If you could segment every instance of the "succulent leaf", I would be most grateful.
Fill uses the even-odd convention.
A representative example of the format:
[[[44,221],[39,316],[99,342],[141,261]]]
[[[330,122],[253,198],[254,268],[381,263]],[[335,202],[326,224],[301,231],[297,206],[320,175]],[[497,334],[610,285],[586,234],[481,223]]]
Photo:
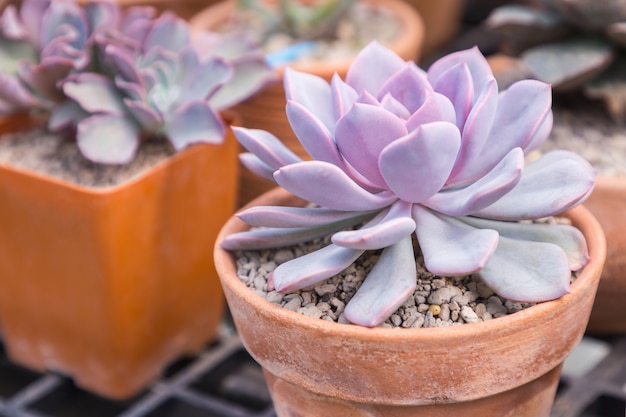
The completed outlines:
[[[498,294],[511,300],[525,302],[536,302],[552,300],[560,297],[568,293],[571,275],[566,254],[559,246],[550,243],[522,241],[501,236],[496,250],[485,266],[478,274],[485,283]]]
[[[383,250],[379,259],[363,283],[344,310],[345,317],[353,323],[363,326],[371,327],[379,325],[398,309],[413,293],[416,287],[416,268],[411,237],[407,235],[405,238]]]
[[[394,53],[377,42],[372,42],[366,46],[362,50],[355,58],[350,66],[346,75],[346,82],[359,94],[365,91],[375,94],[380,90],[390,77],[403,69],[407,63]]]
[[[581,86],[591,80],[607,68],[615,58],[614,48],[610,43],[597,39],[579,38],[550,44],[539,45],[528,50],[521,54],[521,59],[530,70],[535,78],[552,85],[555,90],[570,90]]]
[[[445,276],[465,275],[473,273],[482,268],[495,250],[498,240],[498,234],[495,230],[475,228],[463,223],[459,219],[443,215],[416,204],[413,208],[413,217],[415,221],[419,244],[423,254],[426,268],[434,274]]]
[[[337,165],[342,163],[342,159],[332,134],[323,123],[304,106],[297,102],[288,99],[286,107],[286,114],[290,124],[293,126],[294,133],[302,145],[305,151],[314,159],[329,162]]]
[[[207,44],[200,48],[192,39],[188,22],[168,12],[157,17],[152,7],[135,7],[123,10],[115,3],[110,1],[79,3],[73,1],[25,0],[18,16],[12,8],[3,18],[6,25],[5,33],[0,32],[0,57],[8,58],[0,70],[0,82],[9,86],[0,96],[0,111],[7,112],[25,108],[37,108],[50,111],[53,115],[49,128],[71,132],[75,127],[80,134],[79,148],[87,158],[98,163],[120,164],[135,154],[138,137],[150,139],[165,135],[176,151],[197,142],[222,144],[225,131],[224,123],[217,112],[225,106],[233,105],[258,91],[267,81],[272,71],[263,61],[259,50],[251,42],[237,49],[235,64],[219,56]],[[114,121],[110,129],[119,132],[121,136],[108,141],[95,130],[106,119]],[[1,47],[7,33],[20,39],[12,39],[7,48]],[[214,46],[220,46],[221,35],[216,33],[211,36]],[[252,71],[258,71],[259,75],[245,79]],[[117,153],[111,148],[120,145]],[[103,152],[98,156],[98,146]]]
[[[458,130],[453,124],[446,122],[434,122],[422,125],[407,135],[392,142],[380,152],[379,167],[383,178],[388,187],[402,200],[416,203],[423,202],[441,190],[450,174],[456,160],[461,144],[461,138]]]
[[[222,142],[225,134],[225,126],[223,121],[205,101],[198,100],[186,104],[173,113],[167,121],[166,119],[165,131],[170,141],[176,150],[180,150],[185,148],[194,143],[209,143],[218,144]]]
[[[275,181],[273,176],[274,170],[270,166],[266,164],[262,161],[257,156],[250,152],[246,152],[239,155],[239,159],[243,166],[244,166],[249,170],[270,182],[274,183]]]
[[[331,239],[333,243],[339,246],[356,249],[373,250],[381,249],[393,245],[413,233],[415,229],[415,223],[411,216],[411,204],[399,201],[394,203],[384,215],[378,216],[363,226],[356,230],[338,232],[333,235]]]
[[[345,269],[361,256],[364,251],[360,250],[341,247],[331,244],[320,249],[291,260],[279,265],[271,274],[271,279],[276,290],[280,292],[291,291],[307,288],[335,275]]]
[[[352,211],[359,210],[373,210],[382,208],[397,200],[397,197],[390,193],[373,194],[360,187],[342,170],[334,165],[321,161],[305,161],[284,166],[274,173],[274,177],[277,183],[290,192],[316,204],[336,210]],[[316,184],[312,188],[310,184]]]
[[[67,96],[75,101],[86,111],[90,113],[101,113],[120,114],[124,113],[124,106],[122,98],[111,79],[103,75],[92,73],[81,73],[67,80],[63,83],[63,91]]]
[[[589,260],[587,245],[583,235],[578,229],[572,226],[564,224],[542,224],[540,223],[530,224],[515,222],[506,222],[474,217],[464,217],[459,219],[468,224],[481,229],[493,229],[501,236],[513,239],[537,242],[542,242],[555,244],[563,249],[568,257],[569,266],[572,271],[576,271],[586,265]]]
[[[322,207],[286,207],[264,206],[255,206],[243,212],[238,213],[238,217],[243,221],[253,226],[278,227],[314,227],[329,223],[333,223],[350,219],[354,219],[354,224],[358,224],[372,216],[371,212],[354,212],[333,210]]]
[[[91,116],[83,120],[78,123],[77,130],[77,144],[83,155],[94,162],[106,164],[127,164],[135,155],[139,145],[139,131],[136,125],[131,119],[118,115],[105,114]]]
[[[276,170],[283,166],[299,162],[302,160],[288,148],[277,138],[269,132],[257,129],[250,129],[238,127],[233,127],[233,131],[239,142],[243,147],[257,156],[263,162],[274,170]]]
[[[513,148],[489,173],[465,187],[447,190],[437,193],[424,202],[425,205],[449,216],[461,216],[474,213],[500,200],[516,186],[520,179],[524,163],[523,151],[519,148]]]
[[[380,152],[397,138],[403,137],[408,133],[404,123],[395,115],[380,107],[356,103],[337,123],[335,138],[339,151],[350,166],[354,167],[358,172],[378,187],[384,187],[385,183],[377,163]]]
[[[474,213],[476,216],[502,220],[515,220],[534,219],[551,216],[571,208],[583,202],[592,191],[595,180],[595,172],[588,162],[575,154],[565,151],[553,151],[543,155],[528,165],[522,174],[521,178],[514,188],[491,205]]]
[[[332,111],[332,107],[321,104],[330,102],[331,96],[331,89],[327,82],[315,75],[296,71],[287,67],[284,74],[284,84],[286,99],[300,103],[312,113],[331,133],[334,131],[335,121]]]

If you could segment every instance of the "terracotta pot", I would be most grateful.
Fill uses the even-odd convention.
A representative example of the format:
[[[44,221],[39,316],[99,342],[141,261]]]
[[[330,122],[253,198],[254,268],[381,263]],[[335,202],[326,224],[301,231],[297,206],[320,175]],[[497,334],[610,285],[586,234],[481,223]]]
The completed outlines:
[[[166,365],[183,354],[196,352],[215,338],[223,313],[223,294],[213,266],[212,247],[220,227],[233,212],[236,194],[237,146],[235,138],[229,133],[224,146],[195,145],[177,154],[138,177],[119,186],[101,189],[90,189],[6,166],[0,166],[0,319],[4,343],[11,361],[39,371],[52,370],[72,376],[77,384],[102,396],[123,399],[138,393],[160,374]],[[0,131],[13,130],[12,123],[19,123],[22,129],[29,125],[5,119]]]
[[[208,6],[218,2],[219,0],[114,0],[123,7],[142,6],[151,6],[156,8],[159,12],[172,11],[184,19],[188,19]],[[85,3],[90,0],[77,0],[81,3]]]
[[[266,130],[274,134],[286,144],[290,149],[303,158],[309,158],[295,136],[288,122],[285,111],[286,102],[282,79],[283,69],[279,68],[277,72],[277,82],[266,87],[263,91],[233,108],[242,116],[243,125],[247,127]],[[406,60],[415,61],[419,59],[424,36],[424,27],[421,17],[417,11],[402,0],[359,0],[369,4],[375,4],[388,9],[397,16],[401,28],[400,35],[396,40],[387,46]],[[193,30],[215,29],[222,25],[233,12],[235,5],[234,0],[227,0],[205,9],[189,20]],[[240,187],[239,206],[243,205],[253,198],[274,187],[276,185],[243,168],[240,172]],[[295,63],[289,66],[297,70],[314,74],[330,80],[334,73],[338,73],[344,78],[352,59],[342,61],[311,63]]]
[[[586,237],[592,259],[572,286],[570,293],[557,300],[539,304],[508,316],[478,323],[442,328],[397,329],[369,328],[335,323],[307,317],[272,304],[246,287],[237,276],[233,255],[216,245],[215,262],[237,329],[247,350],[264,369],[278,417],[322,417],[340,415],[355,417],[383,416],[388,417],[441,417],[445,416],[482,417],[488,416],[545,417],[549,415],[559,378],[561,364],[582,337],[593,302],[606,252],[604,236],[598,222],[585,208],[579,207],[566,214]],[[281,189],[276,189],[253,201],[251,205],[303,205],[303,201],[293,197]],[[249,228],[234,216],[223,226],[217,241],[232,233]]]
[[[439,0],[435,1],[429,0],[404,0],[417,9],[423,20],[425,29],[425,36],[423,48],[423,55],[428,55],[435,52],[449,42],[458,34],[461,24],[461,19],[464,8],[464,4],[463,0]]]
[[[589,322],[588,331],[595,334],[626,333],[626,192],[626,178],[620,177],[605,177],[599,176],[596,181],[596,186],[590,198],[585,202],[585,206],[595,215],[605,232],[607,241],[607,258]]]

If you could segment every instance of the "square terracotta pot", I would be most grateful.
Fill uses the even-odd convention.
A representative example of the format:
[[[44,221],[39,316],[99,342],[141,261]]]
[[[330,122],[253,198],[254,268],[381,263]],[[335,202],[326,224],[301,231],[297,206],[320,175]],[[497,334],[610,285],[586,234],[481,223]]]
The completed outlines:
[[[220,227],[233,212],[237,190],[237,145],[229,128],[224,145],[194,145],[159,164],[135,179],[113,188],[89,189],[6,166],[0,167],[0,324],[9,357],[17,363],[40,371],[54,370],[74,377],[77,384],[100,395],[118,399],[130,397],[145,388],[173,360],[183,354],[194,352],[216,337],[223,310],[223,294],[213,266],[212,247]]]

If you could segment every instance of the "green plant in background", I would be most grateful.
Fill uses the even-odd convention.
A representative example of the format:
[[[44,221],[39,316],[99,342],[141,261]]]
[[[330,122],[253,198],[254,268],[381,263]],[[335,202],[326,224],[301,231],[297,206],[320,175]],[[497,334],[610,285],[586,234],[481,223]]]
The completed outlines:
[[[580,91],[588,97],[603,99],[612,117],[617,121],[626,121],[626,3],[622,0],[542,0],[528,5],[505,5],[494,10],[485,23],[491,30],[501,35],[504,41],[502,48],[503,52],[517,56],[526,72],[522,76],[535,78],[551,84],[555,92]]]
[[[331,37],[335,34],[337,26],[341,19],[348,12],[354,0],[321,0],[313,1],[291,0],[278,0],[278,3],[261,0],[237,0],[237,11],[248,19],[254,17],[257,21],[257,28],[262,28],[261,31],[265,33],[265,38],[270,34],[280,30],[295,38],[302,39],[313,39]]]

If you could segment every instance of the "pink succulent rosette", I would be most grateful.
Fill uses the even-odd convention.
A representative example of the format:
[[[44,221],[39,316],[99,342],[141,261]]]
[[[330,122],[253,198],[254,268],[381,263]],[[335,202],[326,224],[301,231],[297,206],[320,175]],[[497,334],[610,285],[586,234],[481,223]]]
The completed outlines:
[[[501,93],[483,55],[475,48],[450,54],[436,61],[427,72],[374,42],[357,56],[344,81],[336,75],[330,84],[313,75],[287,70],[285,76],[289,123],[313,161],[302,161],[268,132],[236,128],[237,139],[250,151],[241,158],[250,169],[282,186],[290,192],[319,206],[310,208],[256,207],[238,214],[247,224],[264,227],[232,235],[222,242],[223,248],[236,250],[278,247],[332,234],[331,245],[278,266],[270,277],[277,291],[285,292],[309,287],[344,270],[367,250],[383,249],[380,258],[348,305],[344,314],[353,323],[375,327],[393,313],[415,291],[416,268],[411,235],[415,232],[428,270],[435,275],[451,276],[477,273],[498,295],[520,301],[542,301],[557,298],[568,292],[571,273],[589,261],[583,235],[572,226],[518,223],[557,214],[584,201],[593,189],[595,173],[590,164],[572,152],[554,151],[526,164],[524,157],[541,145],[552,129],[551,86],[538,81],[524,79]]]

